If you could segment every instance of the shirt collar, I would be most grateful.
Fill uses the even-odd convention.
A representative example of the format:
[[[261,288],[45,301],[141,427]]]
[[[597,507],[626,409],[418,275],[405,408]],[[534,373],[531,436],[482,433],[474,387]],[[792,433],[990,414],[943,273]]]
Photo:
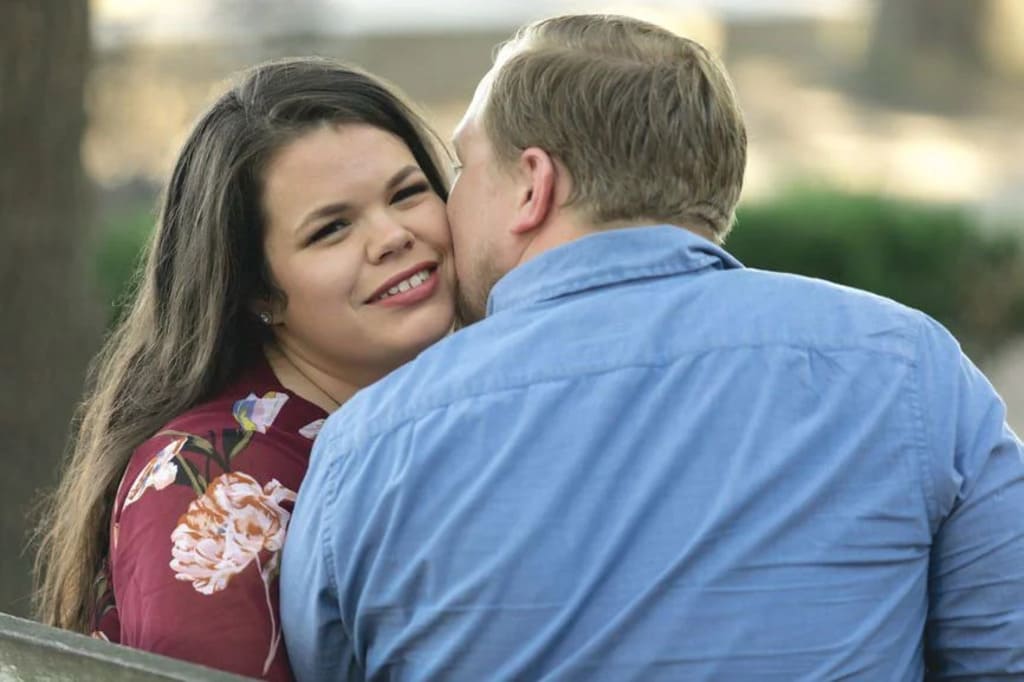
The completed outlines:
[[[639,279],[688,273],[710,269],[717,270],[741,268],[742,264],[722,248],[684,228],[668,225],[632,227],[600,231],[552,249],[515,268],[500,279],[493,288],[488,301],[487,315],[504,310],[547,300],[589,289]]]

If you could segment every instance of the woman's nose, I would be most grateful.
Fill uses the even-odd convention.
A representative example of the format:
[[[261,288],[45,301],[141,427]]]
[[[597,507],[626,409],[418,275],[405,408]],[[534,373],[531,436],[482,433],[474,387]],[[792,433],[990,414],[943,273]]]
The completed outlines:
[[[391,256],[410,249],[414,243],[415,239],[411,232],[397,221],[390,219],[384,219],[378,225],[374,226],[372,235],[368,242],[368,257],[370,262],[378,263]]]

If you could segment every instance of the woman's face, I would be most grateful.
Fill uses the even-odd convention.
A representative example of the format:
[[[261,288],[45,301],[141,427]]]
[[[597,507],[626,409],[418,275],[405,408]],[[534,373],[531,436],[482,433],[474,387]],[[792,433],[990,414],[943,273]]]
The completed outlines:
[[[434,191],[405,143],[399,137],[363,123],[313,128],[278,151],[267,165],[263,179],[263,205],[266,221],[264,249],[276,285],[285,293],[286,302],[270,308],[275,320],[274,330],[280,344],[327,372],[358,386],[371,382],[410,360],[450,330],[454,315],[454,267],[444,202]]]

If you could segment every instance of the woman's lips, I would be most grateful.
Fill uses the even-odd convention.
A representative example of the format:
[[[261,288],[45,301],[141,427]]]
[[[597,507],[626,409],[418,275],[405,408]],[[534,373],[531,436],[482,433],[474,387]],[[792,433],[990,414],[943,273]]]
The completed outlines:
[[[426,279],[419,284],[404,291],[388,295],[382,299],[371,301],[371,305],[389,307],[403,307],[418,303],[432,296],[439,284],[439,275],[438,268],[434,267],[429,273]]]

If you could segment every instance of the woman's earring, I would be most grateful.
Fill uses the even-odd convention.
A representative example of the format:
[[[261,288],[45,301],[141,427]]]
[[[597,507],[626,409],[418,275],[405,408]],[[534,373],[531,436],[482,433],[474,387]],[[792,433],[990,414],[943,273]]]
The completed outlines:
[[[265,325],[270,326],[273,322],[273,317],[270,312],[266,311],[259,312],[259,318],[261,322]]]

